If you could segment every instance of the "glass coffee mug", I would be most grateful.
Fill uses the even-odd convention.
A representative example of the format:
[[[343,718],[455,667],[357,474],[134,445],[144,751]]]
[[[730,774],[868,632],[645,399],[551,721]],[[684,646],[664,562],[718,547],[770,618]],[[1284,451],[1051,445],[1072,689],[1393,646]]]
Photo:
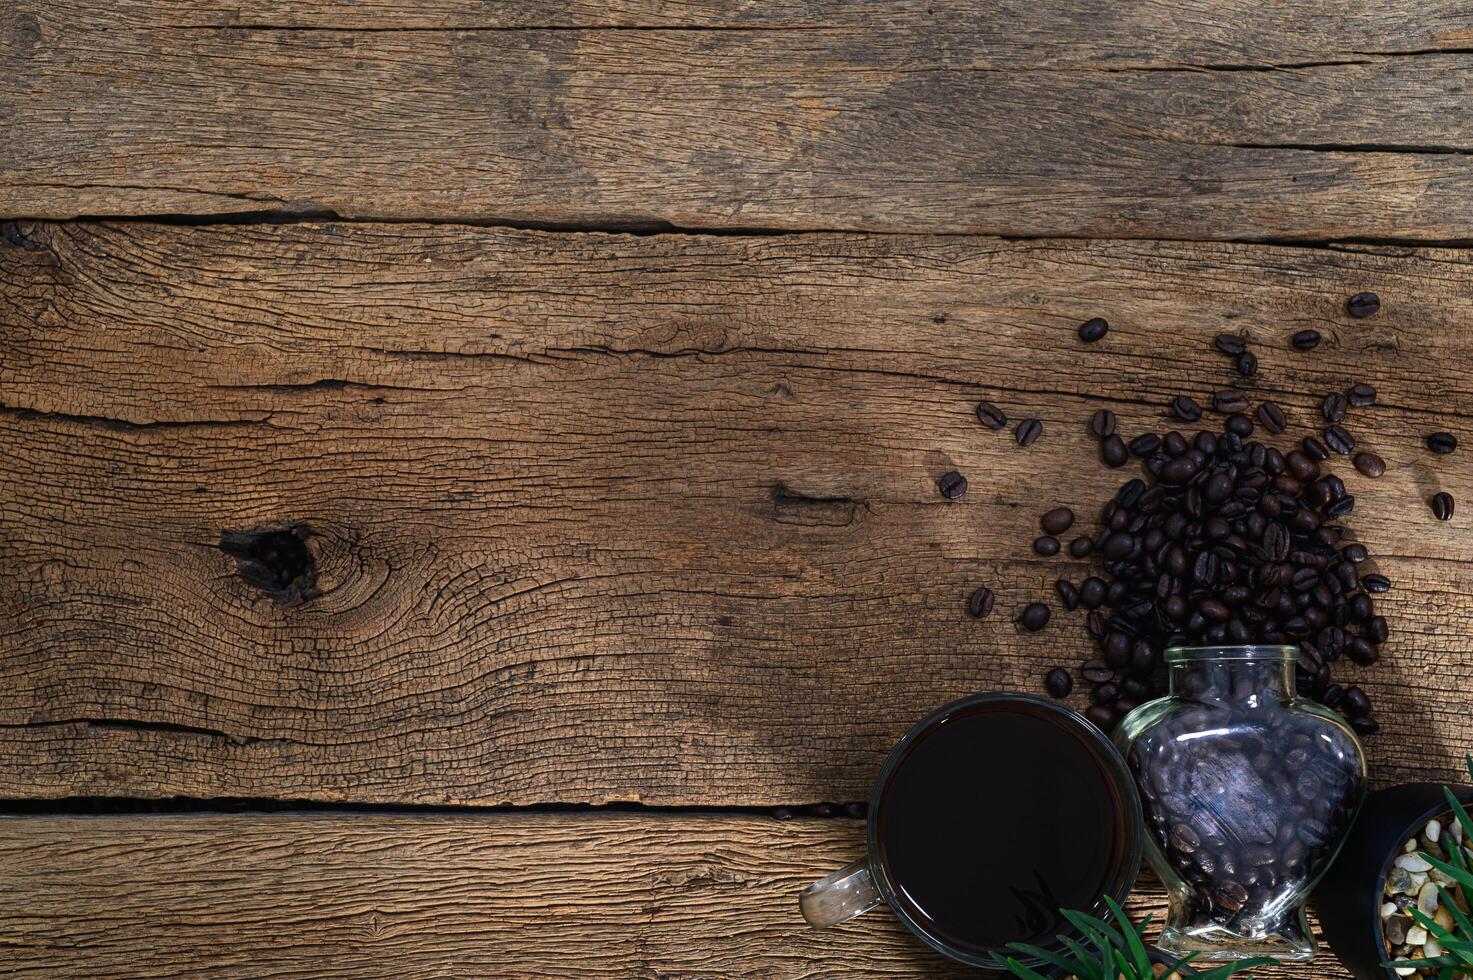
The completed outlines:
[[[1127,767],[1107,736],[1067,707],[1027,694],[974,695],[940,708],[915,725],[893,748],[876,779],[869,804],[868,856],[806,887],[800,895],[801,912],[817,928],[837,925],[883,903],[927,945],[965,964],[987,966],[1013,942],[1058,949],[1057,936],[1072,934],[1060,913],[1061,907],[1102,915],[1105,895],[1123,903],[1136,880],[1143,849],[1141,806]]]

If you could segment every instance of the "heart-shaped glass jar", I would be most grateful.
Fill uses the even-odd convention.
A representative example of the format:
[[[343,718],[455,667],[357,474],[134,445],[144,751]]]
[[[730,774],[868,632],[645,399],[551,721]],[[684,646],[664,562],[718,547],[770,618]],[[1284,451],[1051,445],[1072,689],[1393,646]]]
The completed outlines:
[[[1142,705],[1125,718],[1115,734],[1140,793],[1146,821],[1147,857],[1170,891],[1172,908],[1158,946],[1176,956],[1199,950],[1204,961],[1265,956],[1298,962],[1313,957],[1317,946],[1305,920],[1304,902],[1342,844],[1366,792],[1364,751],[1350,727],[1332,711],[1296,695],[1294,666],[1298,648],[1277,646],[1172,648],[1166,654],[1170,683],[1169,696]]]

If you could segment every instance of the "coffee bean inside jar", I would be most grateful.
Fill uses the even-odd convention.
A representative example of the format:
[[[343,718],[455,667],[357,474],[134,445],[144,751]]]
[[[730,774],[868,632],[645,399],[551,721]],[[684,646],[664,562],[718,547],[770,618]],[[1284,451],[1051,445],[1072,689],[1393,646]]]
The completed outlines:
[[[1364,756],[1352,728],[1330,709],[1298,697],[1294,686],[1298,648],[1283,646],[1177,647],[1167,651],[1170,695],[1129,715],[1115,735],[1138,786],[1147,822],[1148,858],[1171,892],[1171,914],[1158,945],[1176,956],[1199,950],[1209,959],[1267,955],[1287,961],[1313,957],[1316,944],[1305,919],[1304,901],[1338,849],[1365,794]]]

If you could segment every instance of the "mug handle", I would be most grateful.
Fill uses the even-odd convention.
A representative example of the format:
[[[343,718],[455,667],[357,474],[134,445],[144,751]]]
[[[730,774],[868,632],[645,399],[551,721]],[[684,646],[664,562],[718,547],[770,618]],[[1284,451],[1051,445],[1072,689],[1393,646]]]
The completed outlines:
[[[875,885],[868,858],[857,861],[809,885],[799,895],[800,910],[809,924],[818,928],[827,928],[839,925],[881,904],[882,898]]]

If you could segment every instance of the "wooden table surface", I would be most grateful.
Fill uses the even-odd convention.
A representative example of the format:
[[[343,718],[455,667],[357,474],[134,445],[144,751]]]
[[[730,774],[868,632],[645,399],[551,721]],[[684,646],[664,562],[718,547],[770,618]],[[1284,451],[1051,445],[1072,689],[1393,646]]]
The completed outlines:
[[[1073,615],[1023,635],[1010,614],[1085,565],[1028,552],[1040,510],[1065,502],[1090,515],[1125,477],[1098,464],[1087,416],[1109,406],[1129,433],[1161,428],[1166,401],[1235,383],[1211,336],[1246,330],[1262,363],[1246,392],[1284,404],[1302,435],[1325,392],[1368,380],[1381,392],[1352,429],[1389,467],[1374,484],[1341,467],[1359,500],[1352,523],[1395,586],[1382,602],[1393,632],[1378,666],[1340,669],[1370,694],[1384,731],[1367,743],[1376,784],[1452,778],[1472,745],[1473,465],[1423,448],[1427,431],[1473,432],[1473,9],[1464,3],[1215,0],[604,2],[12,0],[0,18],[0,609],[0,974],[56,976],[361,976],[930,977],[955,973],[882,912],[828,933],[803,925],[796,890],[863,852],[863,824],[833,806],[862,800],[890,744],[930,707],[980,689],[1037,690],[1044,669],[1085,659],[1090,641]],[[982,398],[1046,428],[1029,450],[976,424]],[[1469,503],[1447,524],[1433,520],[1425,500],[1438,489]],[[1375,318],[1348,318],[1345,297],[1367,289],[1383,297]],[[1001,612],[970,620],[964,598],[986,582]],[[1095,314],[1113,324],[1105,341],[1085,347],[1073,330]],[[1330,958],[1264,976],[1345,977]],[[1312,355],[1292,350],[1288,334],[1312,327],[1326,339]],[[950,468],[972,483],[954,504],[935,491]]]

